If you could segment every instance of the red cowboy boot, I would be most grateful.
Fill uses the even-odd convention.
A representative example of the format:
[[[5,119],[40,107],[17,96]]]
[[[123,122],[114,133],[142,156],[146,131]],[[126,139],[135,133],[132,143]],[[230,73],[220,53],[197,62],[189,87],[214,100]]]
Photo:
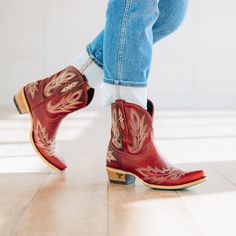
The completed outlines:
[[[154,108],[152,102],[148,100],[148,111],[137,105],[126,102],[122,100],[118,100],[112,104],[112,124],[111,137],[108,149],[107,158],[107,167],[108,177],[111,183],[130,184],[134,183],[136,177],[142,180],[143,183],[148,186],[155,189],[181,189],[192,186],[205,181],[205,177],[202,170],[189,172],[186,172],[176,168],[164,159],[155,147],[153,139],[153,129],[152,125],[154,112]]]
[[[14,97],[15,104],[20,114],[26,113],[30,113],[32,126],[31,127],[30,135],[32,144],[39,155],[48,165],[57,170],[63,171],[67,167],[61,157],[56,144],[56,137],[57,131],[61,122],[65,117],[67,115],[75,111],[85,107],[91,102],[94,93],[94,89],[90,88],[85,77],[74,67],[71,66],[45,79],[28,84],[21,89]]]

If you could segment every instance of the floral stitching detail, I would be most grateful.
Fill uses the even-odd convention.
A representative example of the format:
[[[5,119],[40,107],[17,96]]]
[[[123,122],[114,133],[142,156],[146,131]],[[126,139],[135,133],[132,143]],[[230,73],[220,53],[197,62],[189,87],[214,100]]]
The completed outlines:
[[[135,170],[137,171],[142,175],[143,179],[152,183],[161,184],[165,181],[168,180],[177,180],[181,178],[186,173],[181,170],[177,169],[173,167],[168,167],[160,169],[157,167],[156,166],[154,167],[147,166],[146,168],[139,168]]]
[[[26,88],[27,88],[27,91],[31,96],[33,100],[35,96],[35,93],[39,91],[38,88],[38,83],[39,85],[38,81],[34,82],[33,82],[29,84],[28,84]]]
[[[69,91],[76,87],[76,85],[80,82],[77,81],[75,81],[71,83],[64,87],[61,91],[61,93],[64,93]]]
[[[63,84],[64,84],[73,79],[76,77],[76,74],[72,72],[69,71],[69,69],[67,69],[65,70],[59,74],[54,75],[52,79],[47,83],[44,89],[44,95],[47,97],[51,96],[53,93],[53,89],[57,88]]]
[[[139,115],[134,109],[131,108],[130,111],[130,121],[129,119],[130,127],[130,131],[132,138],[132,145],[128,145],[128,151],[133,154],[137,154],[143,147],[143,145],[149,134],[148,123],[145,123],[145,115],[141,116],[143,117],[141,119]]]
[[[120,137],[121,136],[120,133],[118,122],[118,117],[117,110],[114,106],[112,109],[112,131],[113,133],[112,142],[116,148],[121,149],[123,146],[122,141]]]
[[[125,129],[124,118],[120,108],[118,109],[118,113],[120,125],[123,131]]]
[[[116,163],[117,160],[113,154],[113,151],[109,150],[107,153],[107,162],[112,163],[110,162],[115,161]]]
[[[48,156],[55,156],[59,155],[59,152],[57,148],[55,140],[50,139],[45,127],[43,127],[39,120],[36,120],[36,125],[34,131],[34,139],[36,146],[41,148]]]
[[[82,89],[72,92],[62,97],[60,101],[54,104],[53,103],[51,100],[47,105],[47,110],[51,113],[53,114],[65,112],[71,112],[71,110],[76,109],[78,105],[83,103],[84,102],[80,101],[83,91]]]

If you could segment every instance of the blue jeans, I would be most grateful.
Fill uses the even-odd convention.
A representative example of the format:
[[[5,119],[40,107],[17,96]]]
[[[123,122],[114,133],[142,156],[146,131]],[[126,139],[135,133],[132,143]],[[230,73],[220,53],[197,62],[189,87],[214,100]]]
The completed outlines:
[[[86,47],[89,54],[98,65],[103,68],[104,74],[104,82],[107,83],[126,86],[146,87],[151,64],[152,52],[152,45],[176,30],[184,19],[188,2],[188,0],[110,0],[107,8],[105,29]]]

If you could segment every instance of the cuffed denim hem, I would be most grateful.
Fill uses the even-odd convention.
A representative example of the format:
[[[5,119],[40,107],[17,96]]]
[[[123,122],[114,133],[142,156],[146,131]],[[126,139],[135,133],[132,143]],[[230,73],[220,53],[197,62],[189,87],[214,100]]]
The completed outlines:
[[[127,102],[139,105],[145,109],[147,109],[147,87],[141,87],[123,86],[119,86],[112,84],[107,83],[103,83],[103,106],[105,107],[113,103],[118,99],[121,99]]]
[[[86,48],[87,51],[89,55],[97,65],[103,69],[103,65],[98,59],[97,61],[96,55],[93,54],[91,49],[89,44]],[[102,53],[102,48],[100,48],[97,53]]]
[[[110,84],[123,86],[136,87],[147,87],[147,83],[145,82],[138,82],[118,80],[113,80],[109,78],[105,77],[104,77],[103,81],[106,83]]]

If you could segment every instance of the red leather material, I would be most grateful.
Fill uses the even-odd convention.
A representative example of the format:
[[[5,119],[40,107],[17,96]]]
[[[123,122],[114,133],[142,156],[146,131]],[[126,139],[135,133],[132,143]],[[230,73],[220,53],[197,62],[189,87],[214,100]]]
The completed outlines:
[[[29,84],[24,87],[24,91],[27,102],[29,106],[32,118],[32,135],[33,141],[37,149],[44,158],[58,169],[63,170],[67,167],[58,150],[56,142],[56,136],[58,128],[62,120],[69,114],[88,105],[88,94],[87,90],[88,86],[86,78],[74,67],[71,66],[45,79],[34,82]]]
[[[150,100],[148,103],[149,112],[134,104],[124,102],[123,100],[118,100],[112,104],[112,122],[111,137],[108,149],[107,160],[107,166],[113,168],[123,170],[134,174],[139,177],[147,183],[156,185],[171,186],[186,184],[200,179],[204,177],[204,173],[202,170],[186,172],[176,168],[168,162],[165,159],[158,150],[154,144],[153,131],[153,125],[152,127],[154,111],[153,105]]]

